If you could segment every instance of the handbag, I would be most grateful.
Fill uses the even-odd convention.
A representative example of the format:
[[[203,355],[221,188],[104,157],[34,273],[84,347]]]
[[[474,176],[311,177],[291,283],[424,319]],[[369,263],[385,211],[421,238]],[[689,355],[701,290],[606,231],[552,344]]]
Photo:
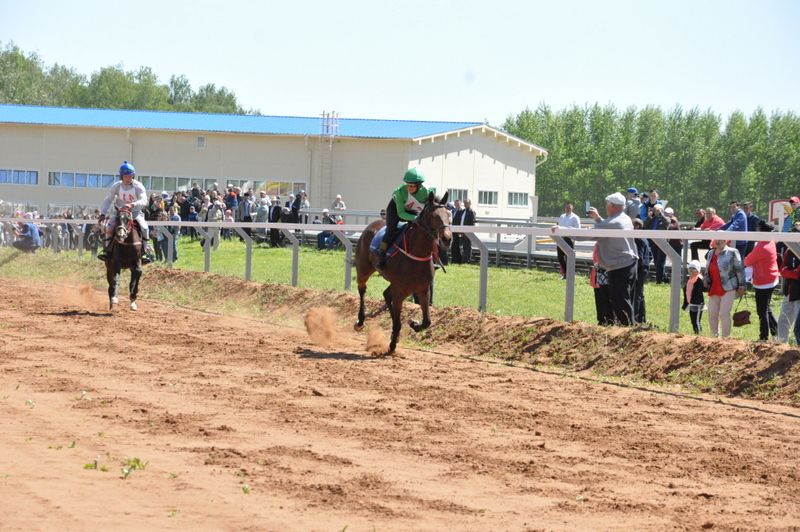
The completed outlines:
[[[743,310],[741,311],[735,310],[732,317],[733,327],[740,327],[751,323],[750,319],[751,313],[749,310]],[[738,309],[739,304],[746,295],[745,296],[741,296],[737,302],[736,309]]]

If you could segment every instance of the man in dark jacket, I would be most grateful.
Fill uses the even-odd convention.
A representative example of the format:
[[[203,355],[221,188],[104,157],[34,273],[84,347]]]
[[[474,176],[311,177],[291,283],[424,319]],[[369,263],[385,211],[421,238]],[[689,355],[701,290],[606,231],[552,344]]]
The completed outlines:
[[[453,263],[471,263],[471,241],[467,234],[454,232],[453,247]],[[452,224],[454,226],[474,226],[476,219],[474,210],[471,209],[471,199],[464,199],[464,208],[455,212]],[[457,241],[455,235],[460,235]]]
[[[271,202],[268,214],[268,223],[281,223],[282,208],[280,204],[280,198],[277,196],[273,196]],[[280,247],[282,244],[283,235],[281,230],[272,228],[270,230],[270,245],[273,247]]]

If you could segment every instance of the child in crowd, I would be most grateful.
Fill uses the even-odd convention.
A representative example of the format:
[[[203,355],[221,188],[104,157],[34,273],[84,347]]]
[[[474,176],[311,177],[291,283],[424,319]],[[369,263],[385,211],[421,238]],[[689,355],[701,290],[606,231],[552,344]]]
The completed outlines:
[[[701,324],[701,320],[705,302],[703,292],[704,289],[700,263],[696,260],[693,260],[688,263],[688,270],[689,276],[684,290],[683,309],[688,310],[694,333],[698,334],[702,331]]]
[[[234,220],[231,209],[226,209],[223,220],[225,222],[234,222]],[[222,231],[222,239],[231,240],[231,228],[223,228]]]

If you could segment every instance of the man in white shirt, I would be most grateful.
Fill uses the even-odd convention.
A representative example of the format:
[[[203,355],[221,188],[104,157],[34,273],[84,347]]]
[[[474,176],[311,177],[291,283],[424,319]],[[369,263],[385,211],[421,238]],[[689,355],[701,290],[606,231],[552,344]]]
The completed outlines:
[[[568,201],[564,205],[564,213],[559,216],[558,225],[559,227],[580,229],[581,225],[580,218],[573,211],[574,207],[572,203]],[[561,249],[557,247],[557,256],[560,268],[561,279],[564,280],[566,271],[566,255]],[[574,243],[572,239],[564,236],[565,241],[570,247],[574,247]]]

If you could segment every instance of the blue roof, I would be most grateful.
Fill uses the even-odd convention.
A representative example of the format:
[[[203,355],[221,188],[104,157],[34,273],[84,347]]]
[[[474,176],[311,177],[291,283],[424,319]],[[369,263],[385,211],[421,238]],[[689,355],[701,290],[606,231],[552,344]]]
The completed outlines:
[[[117,128],[144,129],[277,135],[319,135],[321,131],[321,117],[260,116],[129,110],[66,108],[0,104],[0,123]],[[337,136],[344,137],[410,139],[481,125],[481,122],[444,122],[339,118]]]

